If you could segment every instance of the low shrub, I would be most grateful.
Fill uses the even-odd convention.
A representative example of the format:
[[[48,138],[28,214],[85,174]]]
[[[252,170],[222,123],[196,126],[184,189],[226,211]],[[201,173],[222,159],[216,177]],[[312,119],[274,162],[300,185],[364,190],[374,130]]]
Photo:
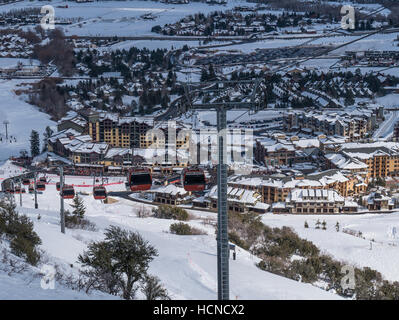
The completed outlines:
[[[177,235],[202,235],[206,234],[205,232],[196,228],[192,227],[189,225],[185,223],[179,222],[181,223],[175,223],[170,225],[170,232]]]
[[[185,209],[174,206],[166,205],[161,205],[157,208],[153,208],[154,217],[164,219],[171,219],[183,221],[187,221],[189,219],[189,215],[187,211]]]
[[[29,263],[36,266],[40,259],[40,255],[37,246],[41,244],[41,240],[40,238],[33,229],[33,223],[29,218],[24,215],[20,215],[16,210],[16,206],[3,200],[0,204],[0,235],[10,242],[11,252],[17,256],[24,258]]]

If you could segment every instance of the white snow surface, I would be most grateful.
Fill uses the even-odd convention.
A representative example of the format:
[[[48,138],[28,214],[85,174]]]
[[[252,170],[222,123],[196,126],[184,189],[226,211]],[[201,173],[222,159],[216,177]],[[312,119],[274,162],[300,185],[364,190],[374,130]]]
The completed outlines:
[[[163,26],[169,23],[174,23],[188,15],[202,12],[205,14],[215,11],[228,10],[238,5],[255,6],[242,0],[231,0],[225,5],[209,5],[204,2],[193,2],[181,5],[167,4],[154,1],[103,1],[88,3],[77,3],[68,1],[68,8],[57,8],[67,3],[59,1],[25,1],[0,7],[0,12],[4,12],[14,9],[28,7],[41,7],[45,5],[52,5],[55,9],[55,18],[82,18],[83,21],[64,26],[64,30],[67,35],[116,36],[159,35],[150,32],[152,27],[158,25]],[[153,14],[154,20],[141,18],[142,15]]]
[[[176,221],[152,218],[137,218],[135,212],[144,204],[121,199],[116,203],[108,205],[93,199],[91,195],[83,197],[87,209],[86,216],[97,225],[98,232],[67,229],[65,235],[60,233],[59,218],[59,208],[60,202],[55,185],[49,184],[43,194],[39,194],[38,200],[39,206],[38,210],[33,209],[34,202],[31,195],[23,194],[23,208],[18,206],[18,210],[31,218],[34,222],[34,228],[41,238],[43,243],[41,247],[53,261],[62,266],[66,272],[71,272],[78,268],[77,258],[85,249],[90,241],[102,240],[104,229],[111,225],[118,225],[127,229],[137,231],[157,249],[159,254],[150,265],[149,272],[160,278],[173,299],[217,299],[216,241],[214,228],[201,223],[201,217],[217,218],[214,213],[189,210],[197,218],[190,221],[190,224],[207,232],[207,235],[195,236],[183,236],[173,235],[168,232],[170,224]],[[231,299],[338,299],[337,295],[325,291],[309,284],[301,283],[260,270],[255,264],[260,260],[238,247],[236,261],[230,260]],[[89,177],[66,177],[66,183],[91,185],[93,179]],[[19,290],[23,290],[15,280],[13,294],[17,299]],[[76,187],[77,191],[91,192],[90,187]],[[110,188],[123,190],[123,184],[117,184]],[[70,209],[71,200],[66,200],[65,209]],[[55,177],[50,177],[50,183],[55,181]],[[144,205],[150,211],[152,205]],[[0,286],[4,283],[0,277]],[[6,168],[7,162],[0,169]],[[16,201],[19,205],[19,196]],[[72,269],[69,264],[74,264]],[[41,218],[37,219],[39,213]]]
[[[399,230],[399,212],[395,212],[391,214],[367,214],[345,215],[279,215],[267,214],[262,217],[263,222],[271,227],[280,227],[285,226],[292,227],[298,234],[301,237],[311,241],[324,252],[340,260],[359,267],[369,267],[378,271],[388,280],[395,281],[399,281],[399,270],[397,266],[399,262],[399,236],[392,232],[393,229]],[[315,229],[316,220],[327,221],[327,230]],[[365,239],[342,232],[345,228],[345,230],[361,231]],[[341,228],[339,232],[336,231],[335,226],[338,221]],[[308,222],[309,228],[304,228],[304,221]]]
[[[13,90],[19,89],[17,85],[27,81],[19,80],[0,80],[0,135],[3,140],[0,144],[0,161],[8,159],[11,156],[18,156],[20,151],[25,148],[29,153],[30,147],[29,138],[32,130],[36,130],[40,135],[40,140],[42,144],[42,134],[47,126],[53,127],[56,123],[50,120],[50,116],[39,111],[37,107],[33,106],[22,100],[22,97],[17,96]],[[6,134],[3,122],[5,120],[9,121],[8,130],[8,135],[16,138],[16,143],[14,140],[6,142],[5,139]]]

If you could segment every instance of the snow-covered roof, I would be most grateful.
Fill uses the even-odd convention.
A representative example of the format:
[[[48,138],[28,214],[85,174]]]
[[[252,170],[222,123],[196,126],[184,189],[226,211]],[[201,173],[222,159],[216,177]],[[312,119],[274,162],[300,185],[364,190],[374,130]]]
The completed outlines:
[[[180,195],[183,196],[187,195],[188,193],[184,188],[176,186],[175,184],[169,184],[165,186],[160,186],[159,188],[148,191],[152,193],[157,193],[168,194],[174,196]]]
[[[344,197],[340,196],[335,190],[317,189],[293,189],[285,201],[288,202],[341,202],[345,201]]]
[[[310,174],[300,178],[295,178],[288,176],[283,175],[279,178],[277,175],[269,176],[232,176],[229,180],[229,184],[246,186],[259,187],[265,186],[269,187],[293,189],[294,188],[308,188],[325,187],[338,182],[345,182],[349,180],[342,171],[335,169]]]
[[[345,152],[344,154],[340,153],[329,153],[324,156],[333,163],[337,168],[345,170],[366,169],[368,168],[367,164],[355,158],[350,158]],[[347,155],[346,157],[344,156]]]
[[[257,193],[254,191],[238,188],[228,187],[227,192],[228,201],[241,203],[250,206],[255,206],[261,199],[261,195]],[[207,197],[214,199],[217,199],[218,195],[217,194],[217,186],[213,186],[207,195]],[[266,208],[267,209],[269,207],[262,206],[262,208]]]
[[[104,142],[97,143],[87,142],[82,142],[84,143],[79,143],[75,145],[70,144],[65,147],[72,152],[77,153],[90,153],[105,154],[108,148],[108,144]]]
[[[297,141],[293,141],[293,144],[298,148],[311,148],[316,147],[317,149],[320,145],[320,143],[319,139],[301,139]]]
[[[57,155],[51,152],[45,152],[37,156],[32,159],[32,164],[37,164],[43,162],[44,162],[47,160],[51,162],[56,162],[56,161],[65,163],[66,164],[71,165],[72,163],[70,160]]]

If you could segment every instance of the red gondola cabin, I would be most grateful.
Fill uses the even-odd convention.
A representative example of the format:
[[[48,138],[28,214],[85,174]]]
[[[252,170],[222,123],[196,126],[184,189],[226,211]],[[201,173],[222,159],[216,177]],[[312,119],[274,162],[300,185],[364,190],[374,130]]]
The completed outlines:
[[[36,187],[38,191],[45,191],[46,187],[46,184],[43,182],[39,181],[38,183],[37,181]]]
[[[103,200],[107,198],[107,195],[106,188],[102,186],[98,186],[93,188],[93,193],[94,199],[99,200]]]
[[[145,191],[151,189],[152,183],[152,177],[150,171],[146,169],[131,169],[129,173],[128,181],[128,185],[131,191],[135,192],[140,191]]]
[[[65,185],[62,190],[61,192],[61,196],[65,199],[73,199],[75,196],[75,192],[73,186],[71,186]]]
[[[183,171],[183,177],[182,179],[184,188],[186,191],[193,192],[203,191],[205,188],[206,183],[204,171],[200,169],[187,169]]]

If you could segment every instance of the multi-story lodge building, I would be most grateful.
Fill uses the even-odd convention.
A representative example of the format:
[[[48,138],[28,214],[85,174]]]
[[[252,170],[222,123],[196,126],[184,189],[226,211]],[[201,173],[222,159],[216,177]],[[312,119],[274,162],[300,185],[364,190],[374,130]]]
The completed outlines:
[[[90,136],[92,142],[96,143],[103,142],[107,143],[110,147],[137,148],[159,147],[167,145],[168,139],[168,131],[170,124],[163,122],[158,122],[154,121],[153,117],[122,117],[115,113],[111,113],[102,111],[95,111],[91,109],[83,109],[79,111],[79,114],[72,112],[58,122],[58,131],[72,129],[81,134],[86,134]],[[189,136],[184,136],[180,139],[176,139],[176,147],[180,148],[187,143]],[[175,126],[177,135],[180,130],[184,129],[184,125]]]
[[[313,132],[321,132],[327,135],[332,135],[346,137],[348,141],[356,141],[365,138],[366,134],[375,128],[377,116],[379,113],[379,107],[375,106],[375,109],[370,110],[366,109],[357,109],[349,112],[339,111],[316,111],[308,112],[300,111],[290,112],[286,115],[285,122],[285,126],[287,130],[307,129]]]
[[[285,201],[293,189],[318,189],[325,190],[332,189],[336,191],[343,197],[362,194],[366,191],[367,185],[364,181],[361,176],[349,173],[344,173],[336,169],[313,174],[309,174],[305,176],[299,176],[295,177],[289,176],[272,175],[268,176],[238,176],[232,177],[227,184],[232,187],[255,191],[261,195],[262,202],[270,204],[277,202]]]
[[[384,178],[388,176],[399,175],[399,144],[394,142],[377,142],[375,143],[347,143],[340,146],[339,152],[329,153],[325,154],[330,168],[351,169],[352,172],[360,172],[365,171],[368,178]],[[348,168],[343,167],[344,164],[349,164]]]
[[[311,154],[314,150],[314,148],[319,148],[320,143],[318,138],[310,139],[300,139],[296,136],[288,137],[283,134],[274,136],[273,138],[264,137],[262,138],[255,138],[254,153],[254,159],[259,163],[269,166],[291,166],[296,163],[303,163],[311,160]],[[307,153],[303,151],[307,149],[311,151],[311,153]]]
[[[273,205],[273,213],[307,214],[328,214],[351,213],[357,212],[358,205],[356,203],[349,201],[345,201],[345,198],[340,195],[334,190],[306,189],[293,189],[285,200],[284,202],[278,202]]]

